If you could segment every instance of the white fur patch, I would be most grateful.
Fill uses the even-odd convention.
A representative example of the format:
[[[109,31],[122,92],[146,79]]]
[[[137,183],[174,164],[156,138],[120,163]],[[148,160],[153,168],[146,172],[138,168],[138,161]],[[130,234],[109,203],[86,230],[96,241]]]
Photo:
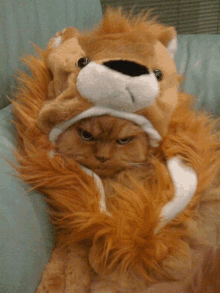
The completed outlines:
[[[154,233],[156,233],[171,220],[177,216],[181,212],[184,210],[192,198],[196,190],[198,181],[196,173],[193,169],[188,166],[184,165],[178,157],[174,157],[169,159],[167,163],[168,167],[175,189],[174,198],[163,207],[161,214],[161,221],[158,226]]]
[[[62,36],[58,36],[60,37],[55,37],[53,41],[53,47],[55,47],[55,48],[59,46],[61,44],[62,40]]]
[[[105,194],[104,187],[100,178],[98,175],[89,169],[81,165],[80,164],[81,169],[86,172],[89,176],[93,178],[99,191],[100,195],[99,207],[101,212],[104,213],[105,213],[110,216],[112,215],[107,211],[106,204],[106,199]]]
[[[168,51],[172,59],[174,59],[177,51],[177,39],[175,36],[175,38],[171,40],[167,47],[167,51]]]

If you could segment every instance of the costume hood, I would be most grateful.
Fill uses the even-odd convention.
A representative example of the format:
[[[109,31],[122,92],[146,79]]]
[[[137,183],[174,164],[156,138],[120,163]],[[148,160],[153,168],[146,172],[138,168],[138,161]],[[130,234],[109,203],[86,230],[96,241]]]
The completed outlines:
[[[107,32],[108,16],[106,16],[101,26],[92,33],[82,36],[74,29],[66,29],[51,40],[48,46],[47,63],[53,75],[53,79],[49,87],[49,100],[40,112],[38,119],[38,125],[45,132],[49,134],[49,138],[53,146],[61,134],[69,127],[82,119],[95,116],[108,115],[128,120],[140,126],[150,136],[150,142],[153,147],[157,146],[166,133],[170,118],[178,102],[178,77],[174,61],[177,44],[176,35],[173,28],[169,28],[150,22],[144,24],[140,21],[119,34],[114,27],[111,32]],[[178,215],[187,205],[196,191],[197,183],[197,176],[193,169],[185,165],[179,157],[173,157],[167,161],[167,166],[174,185],[174,198],[164,206],[161,212],[161,220],[155,232],[156,233],[167,223]],[[93,177],[100,190],[100,210],[109,213],[106,209],[104,188],[101,180],[97,174],[82,166],[83,170],[88,174]],[[143,45],[142,50],[134,44],[139,41]],[[54,155],[52,149],[50,156]]]

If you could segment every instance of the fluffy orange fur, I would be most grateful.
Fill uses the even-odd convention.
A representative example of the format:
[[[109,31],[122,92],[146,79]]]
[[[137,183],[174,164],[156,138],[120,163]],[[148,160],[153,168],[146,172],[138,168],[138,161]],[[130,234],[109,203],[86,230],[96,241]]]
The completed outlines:
[[[134,271],[141,275],[147,283],[170,280],[183,280],[193,269],[194,254],[204,245],[217,246],[218,231],[213,226],[220,222],[220,215],[218,211],[220,206],[219,172],[220,168],[219,156],[220,152],[219,134],[217,130],[218,122],[205,113],[195,111],[192,107],[192,97],[179,92],[179,103],[173,114],[168,130],[160,145],[149,157],[148,163],[151,167],[144,181],[139,179],[132,170],[120,172],[117,176],[117,180],[106,179],[105,184],[106,189],[110,188],[114,195],[108,199],[108,207],[111,211],[112,217],[100,212],[99,207],[99,194],[93,180],[82,171],[76,162],[69,157],[57,154],[52,159],[49,155],[52,146],[48,139],[48,134],[43,133],[37,126],[37,118],[47,99],[47,90],[52,77],[46,63],[46,52],[38,49],[40,57],[29,57],[25,61],[32,73],[32,77],[20,72],[19,89],[15,96],[16,100],[12,101],[16,127],[18,132],[19,146],[16,154],[19,165],[15,168],[19,171],[19,177],[44,194],[50,208],[51,220],[56,229],[57,247],[64,251],[78,250],[75,247],[83,247],[84,261],[90,271],[88,279],[93,276],[88,262],[85,258],[85,251],[93,268],[101,275],[117,272],[124,276]],[[165,163],[168,158],[177,155],[183,157],[186,163],[194,168],[198,176],[198,187],[195,195],[187,208],[156,235],[154,230],[158,222],[161,209],[173,196],[174,189]],[[98,36],[108,33],[119,32],[126,32],[130,30],[129,24],[117,13],[112,16],[111,12],[105,22],[94,34]],[[213,241],[208,241],[206,233],[213,227]],[[137,30],[145,25],[142,21],[135,19]],[[156,34],[159,25],[152,23],[149,29],[154,29]],[[75,271],[77,265],[82,266],[77,261],[74,266]]]

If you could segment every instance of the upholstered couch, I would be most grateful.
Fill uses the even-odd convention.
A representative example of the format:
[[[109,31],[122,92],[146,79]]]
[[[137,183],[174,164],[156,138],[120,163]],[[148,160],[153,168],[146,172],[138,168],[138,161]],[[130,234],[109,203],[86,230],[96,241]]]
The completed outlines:
[[[53,229],[49,222],[46,203],[38,192],[28,192],[29,186],[11,174],[16,173],[4,158],[5,157],[14,162],[13,151],[16,145],[15,130],[12,121],[11,107],[6,96],[10,96],[15,87],[14,75],[19,68],[25,69],[20,60],[23,54],[33,54],[32,42],[43,48],[51,37],[58,31],[67,26],[74,26],[80,29],[86,29],[99,22],[102,16],[101,6],[99,0],[83,0],[43,1],[39,0],[27,1],[12,1],[0,0],[1,10],[0,48],[1,52],[0,65],[0,146],[0,266],[0,293],[34,293],[54,244],[53,237]],[[178,52],[176,58],[177,65],[179,72],[185,75],[186,79],[183,86],[187,92],[195,95],[198,100],[198,107],[206,109],[216,115],[220,115],[220,35],[180,35],[178,39]]]

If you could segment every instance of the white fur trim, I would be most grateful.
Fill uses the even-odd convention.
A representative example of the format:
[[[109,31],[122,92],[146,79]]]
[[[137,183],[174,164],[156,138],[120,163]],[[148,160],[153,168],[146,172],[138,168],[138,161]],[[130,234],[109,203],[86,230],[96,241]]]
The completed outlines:
[[[80,164],[81,169],[87,173],[90,177],[93,177],[97,187],[100,193],[100,200],[99,204],[100,208],[100,211],[109,215],[110,217],[111,215],[107,210],[106,205],[106,201],[104,188],[101,180],[99,176],[95,173],[89,169],[81,165]]]
[[[167,163],[168,167],[175,189],[174,198],[163,207],[161,214],[161,221],[158,226],[154,233],[156,233],[164,226],[186,208],[186,207],[192,198],[196,190],[198,182],[196,172],[190,167],[183,164],[179,157],[174,157],[169,159]]]
[[[175,37],[175,38],[171,40],[167,47],[167,51],[168,51],[172,59],[174,59],[177,51],[177,37]]]
[[[78,121],[83,120],[81,119],[92,117],[105,115],[109,115],[131,121],[139,125],[145,132],[149,134],[150,139],[152,147],[153,146],[157,146],[159,141],[161,140],[161,136],[160,135],[153,127],[149,120],[147,120],[144,116],[133,113],[128,113],[123,111],[115,110],[109,108],[99,107],[92,107],[69,120],[59,124],[54,127],[51,131],[49,135],[49,140],[54,143],[61,134],[69,127]]]

